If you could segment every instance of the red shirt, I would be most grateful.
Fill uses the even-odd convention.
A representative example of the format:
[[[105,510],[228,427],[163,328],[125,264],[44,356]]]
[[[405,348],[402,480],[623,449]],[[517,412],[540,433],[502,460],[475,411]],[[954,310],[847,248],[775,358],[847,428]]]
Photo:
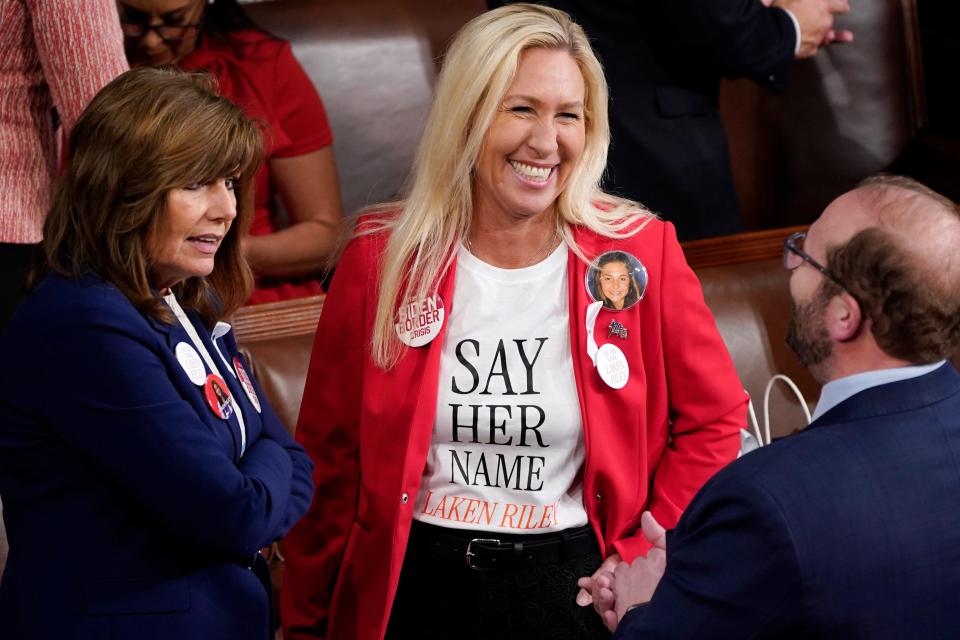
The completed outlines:
[[[220,93],[238,104],[247,115],[267,124],[266,158],[284,158],[306,154],[329,146],[332,142],[332,134],[321,99],[309,78],[294,56],[288,42],[252,30],[232,33],[233,40],[244,43],[238,47],[207,37],[198,41],[197,48],[179,63],[185,70],[207,70],[218,79]],[[257,303],[308,296],[323,293],[317,277],[279,279],[258,277],[250,302]],[[264,163],[255,179],[255,211],[250,230],[250,235],[266,235],[280,229],[273,205],[275,194],[268,163]]]

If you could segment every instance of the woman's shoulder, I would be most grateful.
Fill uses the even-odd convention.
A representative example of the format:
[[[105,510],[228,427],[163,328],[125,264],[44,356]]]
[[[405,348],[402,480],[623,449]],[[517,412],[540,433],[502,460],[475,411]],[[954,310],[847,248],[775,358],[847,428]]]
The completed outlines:
[[[28,296],[26,300],[36,300],[42,305],[46,304],[61,305],[82,308],[94,308],[100,306],[113,306],[125,298],[118,288],[112,283],[95,274],[85,274],[78,277],[73,277],[53,272],[49,272],[41,277]]]
[[[234,67],[247,68],[253,70],[261,68],[272,69],[276,64],[277,58],[292,57],[292,52],[287,41],[254,29],[246,29],[221,35],[208,35],[201,40],[196,49],[183,60],[181,64],[188,69],[207,68],[217,62],[226,63]]]
[[[672,225],[638,205],[636,208],[619,208],[610,223],[610,228],[616,230],[612,236],[583,225],[573,226],[575,240],[587,254],[619,250],[626,251],[661,252],[664,244],[671,236]],[[604,209],[604,203],[595,203],[598,209],[613,212],[612,208]]]
[[[348,237],[348,244],[358,243],[368,246],[385,246],[391,235],[398,221],[403,205],[395,204],[379,205],[361,211],[356,217]]]
[[[346,227],[341,238],[337,264],[338,271],[345,263],[352,267],[379,268],[389,240],[399,215],[399,207],[378,206],[361,211]]]
[[[356,216],[353,231],[353,236],[368,235],[385,235],[387,238],[398,221],[403,210],[403,203],[397,202],[374,205],[361,210]]]
[[[123,326],[148,328],[146,320],[120,290],[113,284],[98,276],[89,274],[79,277],[70,277],[50,272],[38,282],[22,304],[14,320],[26,330],[56,333],[79,331],[83,328],[100,327],[114,329]]]
[[[254,59],[272,59],[282,55],[292,55],[290,45],[288,41],[256,29],[246,29],[238,31],[231,32],[228,37],[236,53],[243,57],[250,57]]]

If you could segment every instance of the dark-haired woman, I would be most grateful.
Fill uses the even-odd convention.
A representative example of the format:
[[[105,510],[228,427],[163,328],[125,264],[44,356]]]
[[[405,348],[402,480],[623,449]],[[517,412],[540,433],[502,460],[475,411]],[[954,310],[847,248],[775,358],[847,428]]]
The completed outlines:
[[[270,636],[268,582],[258,550],[282,536],[305,511],[311,498],[310,460],[284,429],[254,381],[224,318],[247,299],[252,278],[238,245],[252,213],[250,186],[262,152],[260,131],[232,103],[216,94],[203,79],[172,71],[137,69],[121,75],[96,96],[71,133],[69,165],[46,221],[37,281],[0,341],[0,480],[11,550],[0,590],[0,637],[40,639],[87,638],[137,639],[265,639]]]
[[[334,245],[342,214],[330,129],[321,99],[301,66],[294,57],[289,44],[260,30],[233,0],[117,0],[127,56],[132,66],[176,65],[182,69],[210,71],[219,81],[219,91],[242,107],[248,115],[267,124],[267,161],[255,178],[255,213],[248,237],[243,240],[243,249],[258,279],[250,302],[266,302],[322,293],[317,274],[321,272]],[[279,196],[289,224],[281,225],[274,202]]]

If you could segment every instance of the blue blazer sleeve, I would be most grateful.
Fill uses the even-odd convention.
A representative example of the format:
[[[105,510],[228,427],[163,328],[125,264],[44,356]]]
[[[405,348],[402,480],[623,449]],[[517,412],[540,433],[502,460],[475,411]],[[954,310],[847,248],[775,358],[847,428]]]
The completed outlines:
[[[215,430],[226,426],[199,418],[197,408],[183,397],[160,354],[169,347],[119,292],[97,290],[85,293],[79,305],[68,306],[71,317],[42,324],[48,334],[24,368],[40,391],[34,405],[65,445],[115,484],[118,492],[128,494],[130,502],[177,536],[234,559],[249,559],[257,550],[279,536],[305,508],[304,470],[310,466],[301,449],[276,429],[280,423],[269,409],[265,421],[265,436],[252,442],[239,462],[235,462]],[[63,309],[50,309],[51,316],[63,315]]]
[[[795,623],[793,616],[799,609],[801,582],[799,565],[788,525],[775,499],[756,483],[725,470],[708,483],[693,501],[668,539],[666,571],[649,604],[633,610],[625,615],[614,637],[620,639],[750,638],[788,636]]]
[[[239,353],[233,332],[224,337],[229,353],[240,359],[245,369],[250,376],[261,405],[260,417],[263,430],[260,437],[274,441],[282,447],[289,457],[292,465],[291,488],[286,511],[273,538],[277,539],[286,535],[290,528],[305,514],[311,503],[313,494],[312,472],[313,468],[312,462],[302,446],[294,440],[270,405],[258,382],[252,374],[252,369],[244,356]]]

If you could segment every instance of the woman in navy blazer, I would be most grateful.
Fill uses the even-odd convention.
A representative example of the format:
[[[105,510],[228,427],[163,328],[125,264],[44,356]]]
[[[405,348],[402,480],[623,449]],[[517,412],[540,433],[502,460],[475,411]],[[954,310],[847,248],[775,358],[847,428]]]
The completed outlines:
[[[228,324],[219,322],[247,298],[252,279],[240,251],[239,238],[252,213],[251,181],[263,153],[260,131],[232,104],[215,93],[205,79],[176,72],[140,68],[120,76],[98,94],[78,122],[70,140],[70,161],[46,223],[36,284],[0,341],[0,482],[11,550],[0,590],[0,638],[196,638],[265,639],[270,636],[268,578],[258,550],[282,536],[305,511],[311,499],[311,463],[274,414],[238,352]]]

